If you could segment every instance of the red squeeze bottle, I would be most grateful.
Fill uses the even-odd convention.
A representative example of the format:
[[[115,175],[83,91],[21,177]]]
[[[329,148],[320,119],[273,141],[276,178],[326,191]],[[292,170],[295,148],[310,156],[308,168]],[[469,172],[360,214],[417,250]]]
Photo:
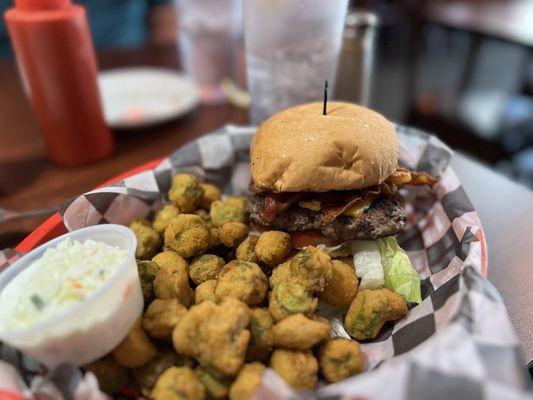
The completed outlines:
[[[57,163],[67,165],[79,165],[103,158],[111,154],[114,148],[114,140],[104,120],[97,79],[97,66],[85,11],[83,7],[71,4],[71,0],[15,0],[15,7],[5,12],[5,18],[16,56],[25,92],[30,99],[35,116],[44,138],[50,159]]]

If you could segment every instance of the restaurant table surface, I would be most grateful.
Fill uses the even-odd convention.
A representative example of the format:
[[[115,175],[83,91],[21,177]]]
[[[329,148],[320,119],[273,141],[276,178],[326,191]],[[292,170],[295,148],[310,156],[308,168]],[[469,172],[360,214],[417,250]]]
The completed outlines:
[[[157,158],[168,154],[185,143],[226,123],[245,124],[247,120],[247,112],[228,105],[203,105],[187,116],[156,127],[129,131],[116,131],[117,151],[111,158],[85,166],[64,168],[50,164],[46,159],[44,148],[28,105],[24,97],[14,63],[4,60],[0,65],[0,80],[2,87],[0,94],[0,207],[15,210],[27,210],[39,208],[55,207],[68,198],[87,191],[118,174]],[[480,216],[488,242],[489,278],[499,290],[506,304],[522,345],[522,352],[527,363],[533,362],[533,303],[530,298],[533,291],[533,192],[515,183],[484,166],[460,154],[455,154],[452,164]],[[125,66],[147,65],[179,68],[179,61],[174,48],[145,48],[136,50],[107,52],[98,55],[101,69]],[[23,220],[16,220],[0,225],[0,245],[21,239],[45,219],[32,218]]]

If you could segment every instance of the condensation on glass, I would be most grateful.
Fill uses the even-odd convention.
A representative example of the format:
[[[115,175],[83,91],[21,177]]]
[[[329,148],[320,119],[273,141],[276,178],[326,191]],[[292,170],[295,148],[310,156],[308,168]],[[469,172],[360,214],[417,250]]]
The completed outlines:
[[[248,85],[252,101],[251,112],[251,122],[257,124],[279,111],[297,104],[322,100],[324,81],[328,80],[333,89],[335,80],[341,45],[348,0],[327,1],[323,0],[244,0],[244,19]]]

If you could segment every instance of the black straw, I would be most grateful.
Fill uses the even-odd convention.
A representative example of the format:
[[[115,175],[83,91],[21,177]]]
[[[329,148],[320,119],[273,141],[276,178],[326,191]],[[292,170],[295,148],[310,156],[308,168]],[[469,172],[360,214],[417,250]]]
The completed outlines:
[[[324,94],[323,111],[323,115],[327,115],[327,109],[328,91],[328,82],[326,79],[324,89]]]

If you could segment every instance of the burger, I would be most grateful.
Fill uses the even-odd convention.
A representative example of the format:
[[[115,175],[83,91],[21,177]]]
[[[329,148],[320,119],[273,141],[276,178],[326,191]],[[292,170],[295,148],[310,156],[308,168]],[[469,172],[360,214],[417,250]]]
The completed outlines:
[[[291,233],[294,247],[319,244],[332,245],[349,240],[376,239],[397,234],[405,228],[406,216],[398,190],[405,185],[432,185],[437,181],[427,174],[408,171],[398,167],[398,154],[399,146],[395,128],[385,117],[367,108],[343,102],[329,102],[327,115],[322,114],[322,103],[311,103],[290,108],[272,116],[261,125],[253,139],[251,146],[251,172],[250,197],[247,205],[251,220],[258,229],[275,229]]]

